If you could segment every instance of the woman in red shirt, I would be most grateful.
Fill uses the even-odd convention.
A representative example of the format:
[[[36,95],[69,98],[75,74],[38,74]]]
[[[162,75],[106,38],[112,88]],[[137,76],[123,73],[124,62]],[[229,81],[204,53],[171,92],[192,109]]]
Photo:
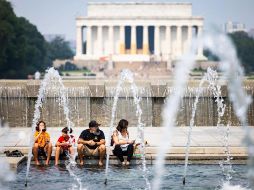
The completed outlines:
[[[68,133],[72,133],[72,129],[69,131],[68,127],[66,127],[62,129],[62,134],[59,138],[56,144],[55,161],[55,165],[58,165],[59,161],[59,159],[60,155],[71,156],[75,155],[74,154],[74,150],[73,148],[75,141],[74,136],[72,135],[68,135]]]

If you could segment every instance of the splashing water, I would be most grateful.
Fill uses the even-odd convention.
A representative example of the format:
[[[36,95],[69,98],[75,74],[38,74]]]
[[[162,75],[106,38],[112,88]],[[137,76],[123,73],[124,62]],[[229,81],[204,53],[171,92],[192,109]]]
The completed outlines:
[[[30,138],[30,147],[28,157],[27,167],[26,176],[26,181],[25,185],[27,186],[27,180],[28,178],[31,161],[32,155],[32,149],[34,142],[34,135],[36,127],[36,125],[39,120],[41,116],[40,110],[42,107],[47,95],[50,91],[57,91],[59,100],[59,104],[62,105],[65,117],[69,131],[74,125],[69,118],[69,115],[68,100],[66,97],[66,91],[62,81],[62,79],[57,70],[56,71],[53,67],[47,70],[44,78],[40,86],[39,91],[35,105],[34,118],[33,116],[32,126],[32,130]]]
[[[81,180],[74,172],[74,170],[77,164],[75,160],[75,159],[77,155],[78,154],[70,155],[68,153],[67,158],[68,156],[68,160],[65,161],[66,168],[70,174],[70,176],[72,176],[74,178],[78,185],[78,189],[81,190],[86,190],[82,187],[83,185]],[[73,185],[72,190],[76,189],[76,187],[77,186]]]
[[[179,61],[176,67],[175,79],[173,83],[173,87],[174,91],[172,91],[172,93],[169,98],[166,99],[165,105],[163,109],[162,116],[163,120],[162,127],[163,130],[161,139],[172,139],[173,132],[174,128],[175,120],[180,102],[185,90],[187,79],[188,81],[189,71],[192,69],[195,62],[195,53],[197,49],[197,47],[193,47],[191,52],[190,52],[182,57],[180,63]],[[157,190],[160,188],[161,180],[162,176],[164,172],[164,168],[163,166],[165,162],[164,158],[167,151],[170,148],[171,144],[170,140],[166,141],[161,142],[155,165],[155,176],[153,180],[152,190]]]
[[[12,171],[6,157],[1,157],[0,160],[0,169],[1,167],[0,174],[0,189],[8,189],[4,184],[4,183],[14,181],[16,177],[14,171]],[[4,125],[0,119],[0,139],[2,142],[7,139],[9,128],[8,124],[4,123]]]
[[[220,166],[224,175],[226,176],[226,181],[229,182],[232,178],[231,172],[232,173],[234,172],[232,168],[231,160],[232,158],[230,154],[228,142],[230,129],[230,127],[229,123],[224,131],[221,130],[224,125],[222,124],[221,123],[221,119],[223,116],[224,115],[226,106],[222,97],[221,86],[217,84],[218,78],[218,73],[215,71],[209,68],[208,68],[206,76],[206,79],[209,83],[208,89],[213,92],[213,96],[215,99],[216,104],[217,102],[217,111],[218,115],[217,126],[216,124],[219,134],[223,134],[222,140],[223,148],[224,146],[224,151],[226,155],[226,160],[224,160],[220,162]]]
[[[223,34],[214,34],[217,36],[211,35],[206,35],[202,41],[205,48],[210,50],[216,55],[220,58],[220,67],[224,75],[228,82],[228,87],[230,100],[233,102],[233,106],[234,110],[240,121],[245,131],[245,135],[244,142],[248,148],[249,164],[249,170],[248,175],[251,189],[254,189],[254,143],[251,137],[251,129],[248,125],[247,116],[247,112],[249,105],[251,102],[251,97],[247,95],[243,87],[243,82],[244,72],[239,60],[238,60],[236,51],[231,41],[228,37]]]
[[[178,108],[180,104],[180,97],[182,97],[185,88],[189,73],[193,67],[195,60],[198,45],[201,46],[211,51],[215,55],[219,57],[220,61],[219,66],[228,82],[229,97],[233,104],[234,109],[245,130],[245,142],[248,147],[249,161],[250,166],[248,174],[251,188],[254,189],[254,143],[251,137],[251,130],[248,126],[247,118],[246,116],[248,107],[251,102],[251,98],[247,95],[243,87],[242,82],[244,74],[243,70],[237,57],[235,48],[229,38],[225,34],[218,33],[214,34],[207,34],[201,37],[195,41],[192,45],[191,49],[187,54],[182,57],[180,62],[177,64],[176,68],[175,79],[173,85],[173,89],[175,89],[172,94],[167,100],[165,106],[163,110],[163,127],[164,131],[162,139],[171,139],[174,124]],[[153,189],[158,190],[160,187],[161,179],[164,172],[163,166],[165,161],[164,157],[166,152],[171,144],[170,140],[165,142],[161,143],[158,156],[156,160],[155,171],[156,172],[155,177],[153,181]]]
[[[232,178],[232,175],[230,174],[234,173],[234,169],[233,171],[231,160],[233,159],[230,154],[229,146],[228,142],[230,129],[230,124],[227,124],[227,126],[224,133],[223,147],[225,148],[224,151],[226,155],[226,160],[224,160],[220,162],[220,166],[224,175],[225,175],[227,183],[228,181],[229,183]]]
[[[249,190],[251,189],[246,189],[246,188],[239,186],[241,185],[237,185],[233,186],[235,185],[231,185],[229,184],[231,183],[227,182],[225,183],[224,183],[222,188],[220,189],[223,190]]]
[[[225,162],[224,160],[220,162],[220,166],[223,172],[226,176],[226,180],[228,181],[232,178],[231,173],[233,172],[231,162],[231,158],[229,150],[228,142],[229,130],[229,124],[227,127],[225,132],[220,130],[223,125],[221,123],[221,119],[225,113],[225,109],[226,107],[224,103],[224,99],[222,97],[221,90],[221,86],[217,84],[218,78],[218,73],[210,68],[209,69],[208,67],[207,72],[203,78],[202,79],[199,85],[197,94],[192,110],[192,118],[191,116],[189,131],[186,145],[185,158],[185,162],[183,180],[183,184],[186,184],[185,183],[187,172],[189,153],[191,139],[192,129],[194,125],[194,120],[196,112],[198,102],[201,92],[201,87],[203,86],[204,82],[208,82],[209,83],[208,88],[212,93],[216,103],[217,103],[217,112],[218,114],[217,127],[219,134],[224,134],[222,141],[223,145],[224,148],[225,146],[225,151],[227,158]],[[223,165],[225,164],[228,166],[227,168]]]
[[[120,78],[117,85],[113,103],[111,119],[108,136],[107,137],[107,146],[106,144],[107,150],[106,164],[105,175],[105,184],[107,184],[108,172],[109,159],[111,138],[113,131],[113,127],[115,119],[116,109],[118,100],[120,93],[122,90],[122,86],[124,82],[129,82],[131,85],[131,90],[133,95],[134,101],[135,106],[136,104],[136,116],[138,117],[137,134],[137,141],[141,143],[140,144],[141,148],[140,147],[141,152],[142,166],[143,176],[146,182],[147,189],[151,189],[149,181],[147,176],[147,172],[145,156],[145,152],[144,131],[144,125],[141,120],[142,112],[142,108],[141,110],[140,103],[141,99],[138,95],[138,89],[134,81],[133,73],[129,70],[126,69],[121,72],[120,77]]]
[[[201,88],[206,79],[206,77],[204,76],[201,81],[199,85],[197,93],[194,104],[193,103],[192,112],[190,123],[188,135],[187,140],[185,152],[185,162],[183,178],[183,184],[185,185],[186,176],[187,172],[188,162],[190,146],[191,141],[192,129],[194,125],[194,120],[196,113],[197,106],[201,92],[202,92],[202,88]]]

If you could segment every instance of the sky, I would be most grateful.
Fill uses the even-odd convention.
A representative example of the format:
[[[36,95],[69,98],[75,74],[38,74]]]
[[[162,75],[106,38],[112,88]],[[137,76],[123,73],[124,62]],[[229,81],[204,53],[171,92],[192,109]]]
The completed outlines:
[[[17,16],[22,16],[28,19],[32,23],[37,26],[38,30],[43,34],[55,34],[64,35],[67,40],[75,40],[76,31],[75,24],[75,18],[78,16],[86,16],[86,6],[87,0],[9,0],[12,4],[15,12]],[[228,21],[240,22],[245,24],[247,29],[254,28],[254,0],[147,0],[144,2],[188,2],[192,3],[193,7],[193,16],[200,16],[204,17],[205,21],[205,27],[215,26],[222,27],[223,24]],[[89,2],[126,2],[126,0],[94,0]],[[136,1],[141,2],[140,0]]]

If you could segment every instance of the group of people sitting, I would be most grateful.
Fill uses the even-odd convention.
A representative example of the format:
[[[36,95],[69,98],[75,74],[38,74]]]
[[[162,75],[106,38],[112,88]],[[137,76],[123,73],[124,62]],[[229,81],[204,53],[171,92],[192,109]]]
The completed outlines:
[[[98,165],[103,166],[103,162],[105,157],[106,151],[105,140],[105,136],[103,131],[99,129],[100,124],[93,120],[89,124],[89,128],[83,131],[80,135],[77,142],[77,149],[79,161],[80,165],[84,165],[84,158],[87,156],[92,156],[99,157]],[[115,131],[113,133],[111,140],[111,146],[113,146],[113,155],[117,156],[123,166],[129,165],[134,153],[134,148],[140,144],[135,143],[135,140],[130,140],[129,136],[128,127],[128,121],[124,119],[121,119],[118,124]],[[53,147],[50,140],[50,136],[46,128],[46,123],[43,121],[39,121],[36,127],[36,131],[34,135],[34,139],[33,154],[36,165],[40,165],[39,156],[42,155],[46,157],[45,165],[49,165]],[[56,148],[55,153],[55,165],[59,165],[59,157],[62,155],[72,157],[74,156],[74,146],[76,142],[74,137],[71,132],[73,132],[71,128],[66,127],[62,129],[62,135],[58,139],[55,145]],[[127,156],[127,160],[125,161],[123,156]]]

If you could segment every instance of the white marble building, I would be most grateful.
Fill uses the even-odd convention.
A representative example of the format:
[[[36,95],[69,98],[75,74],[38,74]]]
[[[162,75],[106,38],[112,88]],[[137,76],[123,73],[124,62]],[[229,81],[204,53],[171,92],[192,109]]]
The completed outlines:
[[[188,48],[194,35],[202,35],[204,19],[202,17],[192,16],[192,3],[146,3],[142,2],[134,3],[101,3],[89,2],[87,8],[87,17],[76,17],[76,28],[77,32],[76,39],[76,54],[74,58],[75,61],[86,61],[91,60],[95,61],[103,59],[107,60],[111,60],[115,62],[147,62],[151,60],[164,61],[173,61],[178,59]],[[203,51],[202,47],[199,47],[197,54],[197,60],[204,60]]]
[[[226,33],[242,32],[240,31],[245,32],[246,32],[246,29],[245,24],[236,22],[229,21],[225,23],[224,29]]]

